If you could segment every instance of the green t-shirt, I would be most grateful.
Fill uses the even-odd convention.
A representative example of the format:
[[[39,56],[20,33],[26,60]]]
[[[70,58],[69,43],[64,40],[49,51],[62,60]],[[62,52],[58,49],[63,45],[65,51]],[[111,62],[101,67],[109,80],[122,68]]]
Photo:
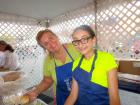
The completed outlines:
[[[94,66],[95,67],[92,74],[91,81],[102,86],[107,87],[108,87],[107,77],[107,73],[111,70],[118,67],[118,66],[113,55],[109,54],[110,53],[99,51],[99,50],[97,51],[98,55]],[[94,54],[90,59],[86,60],[88,59],[83,58],[83,60],[80,66],[80,68],[86,71],[86,72],[90,72],[92,65],[93,60],[94,58]],[[74,61],[72,70],[74,71],[75,69],[78,65],[81,58],[80,56],[78,59]],[[87,77],[82,77],[85,78]]]
[[[55,69],[55,65],[53,56],[50,54],[48,54],[44,61],[44,75],[47,76],[52,77],[54,81],[54,92],[56,92],[56,84],[57,82]],[[76,58],[80,57],[80,55],[81,55],[73,45],[74,44],[68,44],[67,43],[66,48],[71,56],[72,56],[73,60],[78,59]],[[66,55],[66,59],[65,63],[62,63],[60,60],[56,59],[55,60],[57,66],[61,66],[72,61],[68,54]]]

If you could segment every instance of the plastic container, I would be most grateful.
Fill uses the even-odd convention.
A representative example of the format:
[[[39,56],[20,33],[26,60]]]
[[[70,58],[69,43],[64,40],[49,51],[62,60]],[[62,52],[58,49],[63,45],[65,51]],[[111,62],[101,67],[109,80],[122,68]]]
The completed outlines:
[[[0,95],[2,98],[4,104],[7,105],[18,105],[18,104],[20,101],[21,96],[23,96],[23,95],[26,91],[25,92],[24,86],[25,84],[28,80],[24,72],[20,71],[14,71],[18,73],[19,73],[20,77],[13,81],[11,81],[5,82],[1,79],[1,83],[2,81],[3,83],[0,84]]]
[[[24,72],[18,71],[20,74],[20,76],[17,80],[13,81],[5,82],[1,84],[0,85],[0,96],[7,96],[13,94],[17,94],[17,92],[19,92],[23,91],[24,88],[23,88],[26,82],[27,81],[28,81]]]
[[[49,105],[47,104],[41,100],[40,99],[36,99],[31,105]]]
[[[2,96],[2,98],[4,105],[19,105],[20,104],[20,100],[24,93],[23,91],[22,93],[22,89],[21,91],[17,91],[17,93],[15,94],[8,95]]]

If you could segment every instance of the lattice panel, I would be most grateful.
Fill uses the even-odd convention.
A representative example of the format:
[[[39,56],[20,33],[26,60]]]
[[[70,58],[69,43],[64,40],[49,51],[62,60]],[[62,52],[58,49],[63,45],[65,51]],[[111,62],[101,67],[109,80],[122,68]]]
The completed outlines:
[[[83,24],[91,25],[94,29],[95,21],[95,8],[94,3],[92,4],[85,6],[87,7],[80,8],[77,10],[73,10],[75,11],[68,12],[55,18],[51,20],[50,25],[51,26],[50,29],[52,29],[60,38],[63,43],[68,42],[72,41],[71,40],[71,34],[74,28]]]
[[[45,26],[38,23],[41,23],[36,20],[31,18],[30,18],[18,16],[1,13],[0,14],[0,39],[3,40],[4,40],[10,44],[15,48],[15,53],[17,53],[19,60],[19,62],[21,70],[28,74],[29,81],[28,82],[25,87],[25,88],[30,87],[38,83],[42,78],[42,70],[43,58],[44,54],[42,49],[38,46],[36,42],[35,37],[38,31],[44,29],[45,27]]]
[[[98,43],[101,49],[114,53],[114,55],[118,58],[125,59],[123,58],[132,59],[140,59],[140,0],[97,0],[97,23]]]
[[[83,24],[91,25],[94,29],[96,23],[97,27],[97,31],[96,31],[98,39],[98,45],[101,49],[114,53],[115,56],[122,59],[127,58],[139,59],[140,57],[140,0],[96,0],[97,4],[90,4],[85,7],[63,14],[55,18],[50,21],[50,29],[52,29],[60,38],[63,43],[72,41],[71,40],[71,34],[74,28]],[[41,48],[36,44],[35,37],[38,31],[45,28],[45,26],[35,19],[18,16],[5,14],[4,13],[0,13],[0,39],[2,39],[13,45],[19,57],[19,62],[23,71],[24,71],[29,75],[30,83],[25,87],[29,87],[32,86],[36,84],[41,80],[42,76],[42,67],[44,54]],[[97,8],[97,13],[95,13],[95,12]],[[95,6],[97,7],[95,10]]]

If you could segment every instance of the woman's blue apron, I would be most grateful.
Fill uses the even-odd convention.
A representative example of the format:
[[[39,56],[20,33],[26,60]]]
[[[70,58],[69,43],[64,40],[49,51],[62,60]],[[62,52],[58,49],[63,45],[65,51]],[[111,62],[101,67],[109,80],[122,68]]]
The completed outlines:
[[[71,59],[72,61],[68,63],[61,66],[57,66],[55,61],[54,59],[55,65],[56,74],[57,82],[56,93],[56,97],[57,105],[64,105],[65,102],[70,93],[71,89],[72,75],[72,65],[73,59],[71,55],[69,53],[65,47],[64,47],[67,53]]]
[[[95,62],[97,58],[97,52],[95,49],[95,55],[92,65],[91,69],[89,73],[84,70],[81,69],[80,66],[84,57],[82,56],[79,63],[77,68],[74,70],[73,75],[74,79],[77,81],[79,88],[77,103],[79,105],[109,105],[109,101],[108,88],[106,88],[102,86],[95,83],[91,82],[91,78],[94,68]]]

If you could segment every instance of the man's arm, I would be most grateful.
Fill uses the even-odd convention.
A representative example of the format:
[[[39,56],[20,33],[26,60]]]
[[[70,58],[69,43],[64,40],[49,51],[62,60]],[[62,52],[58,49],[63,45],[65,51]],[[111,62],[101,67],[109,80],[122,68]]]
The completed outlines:
[[[35,100],[40,93],[46,90],[53,84],[53,80],[52,77],[48,77],[44,76],[43,79],[40,84],[35,87],[36,88],[26,94],[27,95],[29,96],[30,100],[31,101]]]

